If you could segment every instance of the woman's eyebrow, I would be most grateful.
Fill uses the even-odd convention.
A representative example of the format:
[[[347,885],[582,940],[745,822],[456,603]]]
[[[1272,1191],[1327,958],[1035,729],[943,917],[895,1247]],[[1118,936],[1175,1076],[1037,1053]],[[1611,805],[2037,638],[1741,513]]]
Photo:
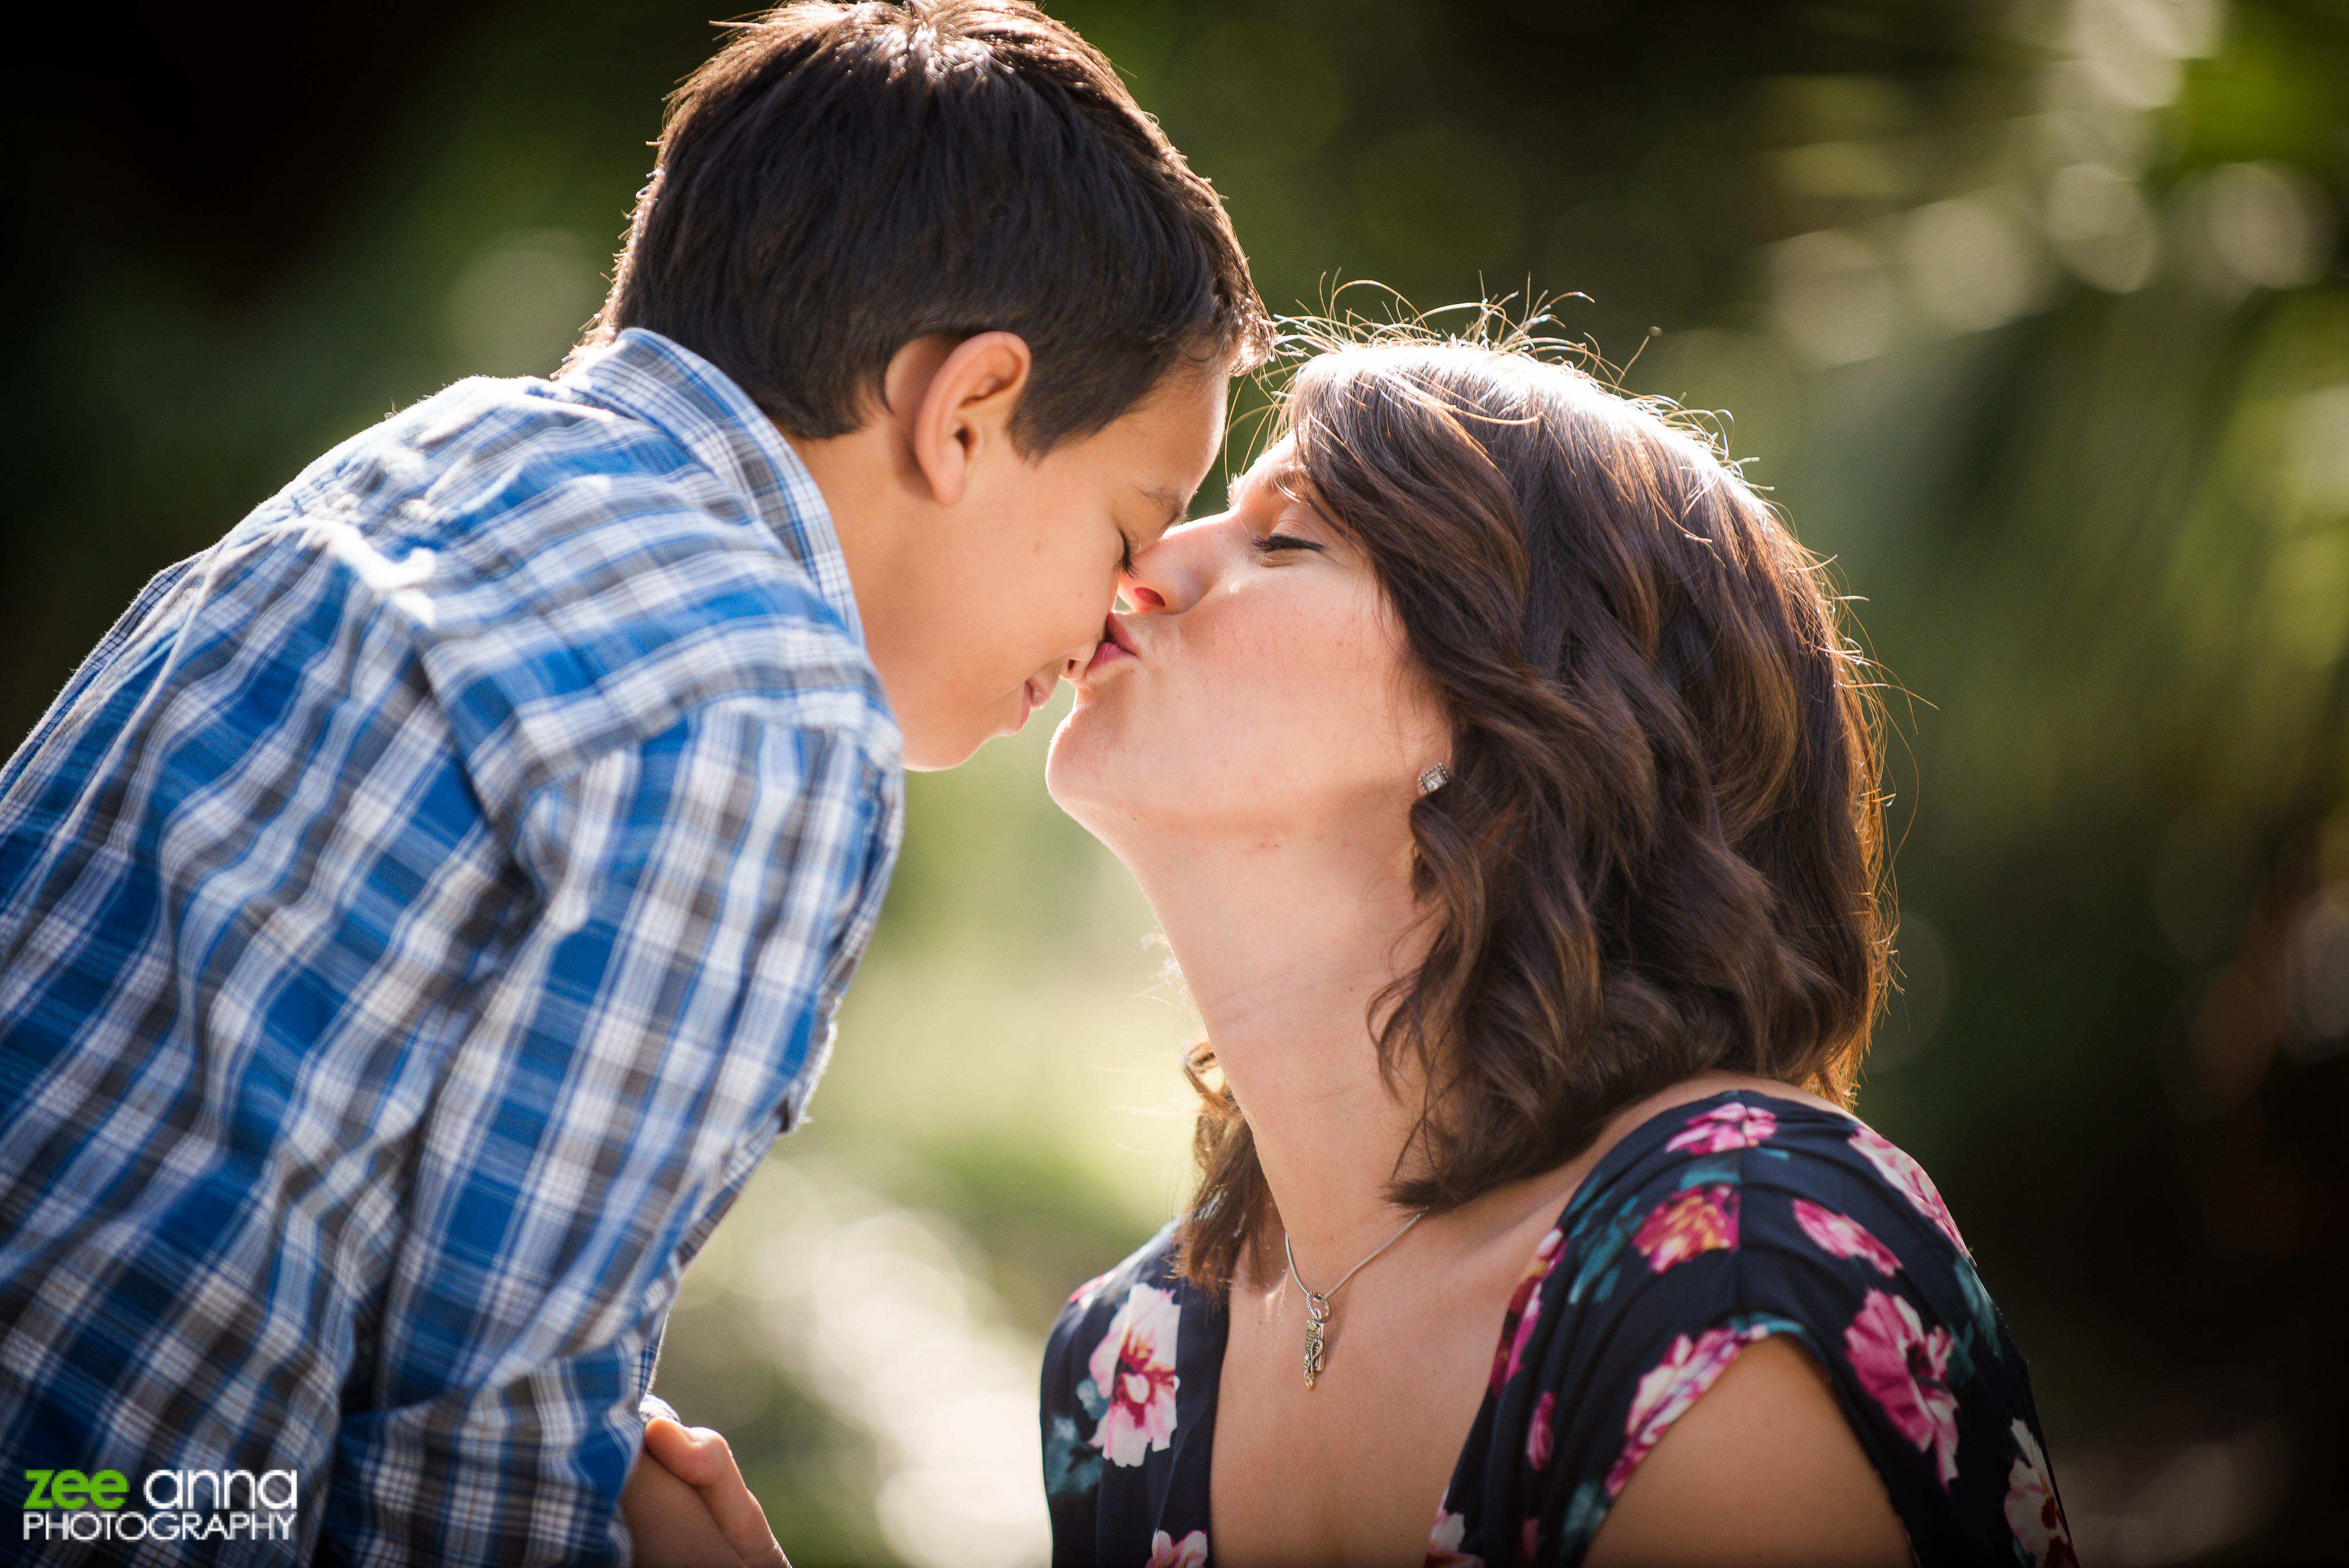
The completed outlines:
[[[1260,487],[1269,487],[1275,493],[1294,499],[1293,482],[1302,470],[1293,461],[1269,467],[1255,467],[1246,471],[1233,485],[1231,499],[1235,505],[1238,504],[1246,494]]]
[[[1334,524],[1313,493],[1304,467],[1301,463],[1290,462],[1267,472],[1265,481],[1288,501],[1305,509],[1317,523],[1334,528]]]

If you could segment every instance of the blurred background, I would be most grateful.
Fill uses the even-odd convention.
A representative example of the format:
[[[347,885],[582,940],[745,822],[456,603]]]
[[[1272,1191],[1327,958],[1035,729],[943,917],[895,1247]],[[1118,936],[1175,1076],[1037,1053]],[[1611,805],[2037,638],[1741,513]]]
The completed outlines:
[[[2027,1355],[2082,1556],[2091,1563],[2349,1562],[2341,1413],[2349,1385],[2349,761],[2344,721],[2349,594],[2349,5],[2343,0],[1555,0],[1506,8],[1459,0],[1069,0],[1063,7],[1224,192],[1275,309],[1320,304],[1341,279],[1380,279],[1423,306],[1530,290],[1635,389],[1704,409],[1849,590],[1875,651],[1912,697],[1893,703],[1904,991],[1882,1030],[1860,1109],[1935,1172]],[[713,47],[708,8],[687,0],[416,0],[396,10],[148,5],[88,11],[23,60],[14,240],[23,371],[0,387],[12,451],[0,587],[0,730],[20,735],[147,575],[208,543],[330,443],[461,375],[549,372],[597,301],[669,88]],[[659,1384],[690,1417],[728,1429],[796,1563],[1000,1568],[1041,1559],[1031,1391],[1040,1335],[1065,1293],[1156,1229],[1183,1189],[1188,1126],[1174,1054],[1189,1028],[1123,872],[1047,802],[1039,774],[1055,709],[956,774],[914,779],[905,861],[810,1126],[780,1147],[688,1282]]]

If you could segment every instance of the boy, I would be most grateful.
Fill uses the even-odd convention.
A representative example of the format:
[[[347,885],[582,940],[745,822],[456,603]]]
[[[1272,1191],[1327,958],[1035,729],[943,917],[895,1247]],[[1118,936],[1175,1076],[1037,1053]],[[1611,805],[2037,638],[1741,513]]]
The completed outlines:
[[[1226,377],[1262,357],[1268,332],[1224,213],[1095,52],[1020,0],[910,0],[906,5],[789,5],[743,31],[678,94],[600,323],[557,381],[462,382],[330,452],[206,552],[160,575],[93,653],[0,776],[0,1474],[119,1471],[129,1505],[105,1517],[28,1508],[13,1555],[511,1563],[618,1560],[615,1505],[643,1431],[637,1410],[680,1271],[822,1071],[833,1009],[872,929],[896,846],[904,767],[946,767],[1022,721],[1098,638],[1121,565],[1179,515],[1219,445]],[[244,1474],[243,1525],[157,1510],[154,1475]]]

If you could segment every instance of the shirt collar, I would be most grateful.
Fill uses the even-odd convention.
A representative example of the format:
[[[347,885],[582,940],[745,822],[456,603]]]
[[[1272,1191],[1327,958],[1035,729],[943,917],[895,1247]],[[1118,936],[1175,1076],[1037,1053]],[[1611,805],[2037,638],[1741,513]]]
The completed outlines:
[[[578,357],[561,379],[571,389],[626,410],[662,428],[700,462],[750,499],[754,510],[802,565],[860,645],[864,637],[845,561],[827,504],[802,460],[765,412],[722,370],[679,344],[648,329],[631,327],[619,332],[610,344]]]

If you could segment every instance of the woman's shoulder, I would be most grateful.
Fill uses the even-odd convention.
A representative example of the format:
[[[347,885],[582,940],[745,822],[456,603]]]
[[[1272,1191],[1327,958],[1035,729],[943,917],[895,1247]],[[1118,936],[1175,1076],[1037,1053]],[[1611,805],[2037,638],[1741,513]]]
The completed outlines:
[[[2013,1345],[1951,1210],[1926,1169],[1899,1146],[1851,1115],[1811,1100],[1741,1088],[1672,1108],[1636,1128],[1567,1213],[1560,1262],[1570,1271],[1568,1296],[1602,1311],[1610,1295],[1687,1297],[1690,1307],[1729,1310],[1760,1332],[1795,1332],[1822,1359],[1869,1361],[1872,1348],[1904,1355],[1911,1343],[1949,1342],[1952,1373],[1962,1378],[1976,1361],[2006,1362]]]
[[[1197,1293],[1181,1275],[1174,1225],[1171,1223],[1116,1266],[1073,1291],[1050,1331],[1044,1359],[1041,1391],[1048,1428],[1057,1417],[1074,1434],[1081,1428],[1094,1448],[1119,1449],[1124,1427],[1115,1417],[1131,1404],[1146,1436],[1159,1419],[1151,1413],[1164,1402],[1164,1425],[1172,1425],[1171,1394],[1186,1307],[1196,1316]],[[1132,1388],[1129,1378],[1166,1387],[1137,1401],[1121,1397]]]
[[[2013,1494],[2026,1469],[2052,1501],[2024,1366],[1939,1192],[1918,1162],[1863,1122],[1811,1097],[1745,1086],[1673,1105],[1640,1122],[1594,1168],[1562,1217],[1544,1275],[1514,1324],[1495,1381],[1501,1421],[1547,1459],[1549,1478],[1578,1495],[1561,1534],[1578,1552],[1640,1460],[1747,1345],[1783,1335],[1804,1347],[1826,1378],[1927,1563],[1966,1559],[1966,1552],[2013,1547],[2007,1516],[2031,1501]],[[1570,1409],[1558,1390],[1578,1389]]]
[[[1156,1517],[1150,1502],[1170,1485],[1171,1447],[1179,1428],[1201,1425],[1216,1387],[1212,1303],[1181,1276],[1174,1226],[1171,1224],[1114,1268],[1073,1292],[1053,1327],[1044,1360],[1040,1388],[1046,1491],[1057,1542],[1086,1562],[1103,1540],[1126,1541],[1138,1520]]]
[[[1171,1308],[1192,1289],[1181,1275],[1175,1222],[1172,1221],[1111,1269],[1077,1287],[1070,1295],[1055,1322],[1051,1336],[1055,1350],[1089,1325],[1104,1324],[1133,1302],[1137,1286],[1151,1296],[1164,1296]]]
[[[1733,1239],[1736,1211],[1747,1193],[1765,1192],[1780,1198],[1803,1230],[1836,1256],[1858,1256],[1847,1249],[1866,1246],[1859,1235],[1826,1221],[1825,1216],[1862,1210],[1919,1252],[1971,1257],[1955,1220],[1930,1177],[1909,1154],[1850,1114],[1812,1098],[1768,1089],[1737,1088],[1668,1107],[1632,1128],[1577,1195],[1561,1225],[1572,1232],[1603,1211],[1638,1206],[1643,1198],[1661,1196],[1688,1216],[1709,1207],[1720,1212]]]

